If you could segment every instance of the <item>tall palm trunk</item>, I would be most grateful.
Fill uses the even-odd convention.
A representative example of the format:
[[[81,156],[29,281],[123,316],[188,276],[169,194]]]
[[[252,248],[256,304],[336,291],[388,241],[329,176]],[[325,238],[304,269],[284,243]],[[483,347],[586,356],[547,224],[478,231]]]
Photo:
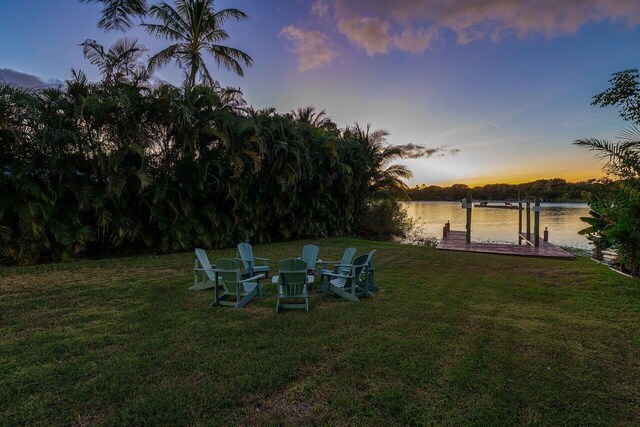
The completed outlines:
[[[187,82],[187,88],[189,89],[194,87],[197,75],[198,70],[198,66],[195,62],[191,64],[191,69]]]

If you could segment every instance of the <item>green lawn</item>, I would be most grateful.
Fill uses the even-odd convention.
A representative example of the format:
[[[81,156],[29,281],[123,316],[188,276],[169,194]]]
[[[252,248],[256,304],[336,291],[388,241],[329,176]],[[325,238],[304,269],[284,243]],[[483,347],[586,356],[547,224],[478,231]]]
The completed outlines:
[[[191,293],[193,257],[191,253],[82,262],[0,270],[0,425],[37,424],[45,425],[184,424],[432,424],[531,424],[535,425],[598,424],[640,425],[640,281],[623,277],[587,259],[561,261],[443,252],[428,248],[346,239],[319,240],[321,258],[336,259],[347,245],[355,245],[360,252],[377,247],[377,281],[382,290],[377,297],[356,304],[314,294],[309,315],[299,311],[275,315],[275,286],[268,285],[266,299],[253,301],[245,310],[209,307],[213,292]],[[255,246],[256,255],[278,260],[299,254],[303,241]],[[209,251],[210,258],[234,254],[231,250]]]

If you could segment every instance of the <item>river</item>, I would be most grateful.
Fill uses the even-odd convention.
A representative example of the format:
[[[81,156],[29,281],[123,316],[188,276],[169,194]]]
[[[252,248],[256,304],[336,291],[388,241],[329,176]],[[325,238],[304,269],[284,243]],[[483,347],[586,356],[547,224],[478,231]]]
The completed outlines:
[[[585,249],[590,249],[589,241],[584,237],[578,234],[579,230],[586,228],[587,224],[581,221],[579,217],[588,216],[589,208],[585,203],[542,203],[540,218],[540,235],[547,226],[549,233],[549,241],[554,244]],[[420,229],[420,234],[429,237],[441,237],[443,224],[450,220],[452,230],[465,230],[466,212],[461,206],[460,202],[425,202],[416,201],[407,203],[407,213]],[[473,241],[505,242],[518,243],[518,211],[506,209],[474,208],[472,218],[472,237]],[[526,230],[526,216],[523,211],[523,229]],[[531,212],[531,229],[533,233],[533,206]]]

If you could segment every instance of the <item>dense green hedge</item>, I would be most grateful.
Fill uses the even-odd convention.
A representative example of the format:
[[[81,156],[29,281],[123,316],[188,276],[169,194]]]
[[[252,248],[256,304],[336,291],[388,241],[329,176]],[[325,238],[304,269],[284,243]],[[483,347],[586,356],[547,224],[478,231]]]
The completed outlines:
[[[155,88],[134,82],[92,84],[80,73],[75,73],[63,88],[27,91],[0,84],[0,263],[8,264],[70,259],[79,255],[100,256],[116,251],[169,251],[187,249],[195,246],[218,247],[233,245],[242,240],[255,242],[356,233],[360,219],[383,200],[401,195],[405,188],[400,179],[409,171],[388,163],[400,154],[383,143],[385,134],[356,127],[341,130],[321,113],[303,109],[296,113],[280,114],[273,109],[258,111],[245,107],[237,92],[202,86],[186,89],[165,85]]]

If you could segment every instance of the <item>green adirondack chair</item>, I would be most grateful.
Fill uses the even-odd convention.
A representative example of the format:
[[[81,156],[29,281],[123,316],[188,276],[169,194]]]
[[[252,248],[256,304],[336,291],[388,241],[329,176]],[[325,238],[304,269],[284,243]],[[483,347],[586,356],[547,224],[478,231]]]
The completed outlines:
[[[354,258],[356,253],[356,249],[352,247],[348,247],[344,252],[341,261],[338,262],[334,261],[323,261],[325,268],[321,269],[321,277],[328,273],[344,273],[348,272],[350,266]],[[326,268],[332,264],[332,268]]]
[[[244,267],[243,274],[252,277],[256,274],[264,273],[268,278],[269,270],[268,262],[271,261],[267,258],[254,257],[253,248],[249,243],[241,243],[237,245],[237,255],[236,260],[242,262]]]
[[[373,277],[374,270],[373,267],[373,258],[377,250],[373,250],[367,254],[361,255],[354,260],[354,265],[366,264],[366,268],[362,271],[357,280],[357,285],[358,289],[356,293],[359,298],[366,296],[372,296],[378,289],[374,282]]]
[[[278,282],[278,294],[276,308],[276,314],[282,309],[305,309],[308,314],[309,308],[308,283],[307,263],[299,259],[285,259],[279,263]],[[293,299],[304,300],[304,303],[282,303],[284,299],[289,300]]]
[[[236,260],[224,258],[216,260],[216,271],[222,279],[224,288],[224,293],[211,304],[216,305],[230,306],[236,308],[243,308],[252,299],[257,295],[262,298],[262,292],[260,280],[264,278],[264,274],[260,274],[243,280],[242,278],[240,265]]]
[[[194,268],[194,285],[188,288],[189,291],[197,291],[215,288],[216,284],[215,279],[215,268],[210,263],[205,251],[199,248],[195,250],[196,258]]]
[[[319,250],[319,246],[308,244],[303,247],[302,257],[300,258],[305,262],[307,266],[307,270],[308,274],[315,275],[317,269],[317,265]]]
[[[375,282],[375,277],[374,256],[377,251],[373,249],[369,255],[369,262],[367,274],[368,282],[368,291],[375,294],[379,289]]]
[[[343,264],[338,272],[323,272],[323,296],[327,296],[329,291],[348,300],[354,302],[358,302],[363,297],[369,294],[366,289],[368,264],[368,259],[371,254],[364,254],[359,256],[354,259],[352,264]]]

